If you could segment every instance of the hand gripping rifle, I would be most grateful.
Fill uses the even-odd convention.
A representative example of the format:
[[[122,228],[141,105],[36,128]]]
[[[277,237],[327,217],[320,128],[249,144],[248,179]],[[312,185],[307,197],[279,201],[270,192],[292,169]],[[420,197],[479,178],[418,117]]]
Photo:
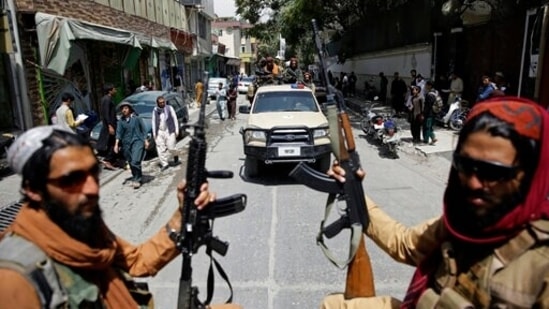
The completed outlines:
[[[323,55],[323,46],[319,36],[319,31],[314,18],[312,21],[314,37],[319,59],[322,76],[327,87],[327,110],[332,150],[340,165],[345,171],[346,182],[341,183],[323,173],[318,172],[307,165],[303,163],[298,164],[295,169],[289,174],[299,182],[315,190],[329,193],[326,209],[325,219],[322,221],[320,231],[317,237],[317,242],[329,260],[335,265],[341,268],[348,266],[345,294],[346,299],[358,297],[370,297],[375,295],[372,266],[364,242],[363,232],[369,224],[369,218],[361,179],[356,173],[360,166],[360,160],[356,149],[349,118],[345,110],[344,98],[329,82]],[[324,243],[324,236],[331,238],[347,228],[351,229],[351,243],[348,260],[343,262],[336,261]],[[341,217],[325,227],[325,222],[333,205],[337,201],[345,201],[346,206],[342,211]]]
[[[198,309],[205,308],[213,298],[214,279],[212,263],[214,263],[218,271],[230,288],[230,295],[227,303],[232,302],[232,287],[227,276],[219,264],[212,256],[212,250],[224,256],[228,249],[228,243],[213,236],[213,219],[228,216],[242,211],[245,207],[247,198],[245,194],[237,194],[217,200],[209,205],[204,209],[199,211],[195,206],[194,201],[200,193],[200,186],[210,178],[233,178],[233,173],[229,171],[207,171],[205,168],[207,145],[205,138],[205,108],[209,96],[204,95],[200,109],[198,122],[193,125],[194,133],[189,144],[187,169],[186,174],[186,189],[183,204],[183,214],[180,234],[176,236],[176,244],[183,256],[178,298],[178,309]],[[198,300],[198,288],[192,285],[192,271],[191,260],[192,256],[202,245],[206,245],[206,252],[210,257],[210,267],[208,277],[208,288],[206,301],[203,303]],[[208,85],[208,73],[204,72],[203,84]]]

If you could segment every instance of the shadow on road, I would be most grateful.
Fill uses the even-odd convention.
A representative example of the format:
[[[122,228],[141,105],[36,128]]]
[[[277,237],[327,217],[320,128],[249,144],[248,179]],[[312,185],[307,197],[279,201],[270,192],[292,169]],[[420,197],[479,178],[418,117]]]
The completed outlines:
[[[295,179],[294,179],[288,175],[296,165],[298,163],[277,163],[279,164],[261,165],[259,176],[251,178],[246,176],[244,164],[240,166],[239,175],[243,181],[250,183],[258,184],[268,186],[285,185],[289,185],[298,184]],[[244,163],[244,159],[243,158],[239,160]]]

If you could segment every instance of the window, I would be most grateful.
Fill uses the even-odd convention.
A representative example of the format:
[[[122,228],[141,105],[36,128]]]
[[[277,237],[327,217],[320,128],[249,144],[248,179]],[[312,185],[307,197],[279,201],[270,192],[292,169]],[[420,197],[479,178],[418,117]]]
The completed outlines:
[[[266,92],[258,95],[254,104],[254,108],[253,113],[274,112],[284,112],[288,111],[295,112],[301,111],[318,112],[318,109],[311,92]]]
[[[242,45],[240,51],[242,53],[246,53],[246,46],[244,45]]]

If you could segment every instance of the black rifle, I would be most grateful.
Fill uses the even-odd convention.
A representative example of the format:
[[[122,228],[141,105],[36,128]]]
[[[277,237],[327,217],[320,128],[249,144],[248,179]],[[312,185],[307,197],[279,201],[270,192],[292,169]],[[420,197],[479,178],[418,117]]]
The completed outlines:
[[[185,196],[183,204],[183,211],[181,231],[176,240],[176,244],[183,256],[178,298],[178,309],[194,309],[205,308],[209,303],[213,295],[213,272],[208,277],[208,293],[206,301],[203,303],[198,300],[198,288],[192,285],[192,269],[191,260],[192,256],[202,245],[206,245],[206,251],[222,276],[228,283],[231,294],[226,303],[232,302],[232,287],[226,275],[212,255],[212,250],[224,256],[228,249],[228,243],[213,236],[213,219],[231,215],[243,211],[246,205],[247,198],[245,194],[237,194],[217,200],[209,205],[204,209],[199,211],[195,206],[194,201],[200,193],[200,187],[210,178],[232,178],[234,174],[230,171],[207,171],[205,167],[207,147],[205,136],[205,108],[207,104],[208,96],[204,95],[199,114],[199,118],[196,124],[192,125],[194,133],[189,144]],[[204,72],[203,84],[208,86],[208,73]],[[210,272],[214,271],[210,267]]]
[[[321,230],[317,238],[317,243],[325,248],[323,240],[324,236],[331,238],[338,234],[345,228],[350,228],[355,241],[351,241],[351,248],[348,260],[342,265],[336,261],[327,253],[327,249],[323,251],[335,265],[340,267],[348,266],[347,279],[345,298],[366,297],[375,295],[371,262],[365,247],[362,232],[368,227],[369,219],[361,178],[357,176],[357,172],[361,166],[359,156],[356,149],[351,127],[343,96],[329,82],[323,55],[323,45],[319,36],[319,31],[315,20],[312,19],[313,31],[320,64],[320,68],[327,92],[327,109],[332,147],[332,151],[338,160],[340,165],[345,171],[346,182],[341,183],[323,173],[318,172],[302,162],[297,165],[295,169],[289,174],[299,182],[313,189],[324,192],[329,193],[327,208],[327,213],[335,201],[345,201],[346,205],[342,215],[339,219],[324,228],[324,220],[321,225]]]

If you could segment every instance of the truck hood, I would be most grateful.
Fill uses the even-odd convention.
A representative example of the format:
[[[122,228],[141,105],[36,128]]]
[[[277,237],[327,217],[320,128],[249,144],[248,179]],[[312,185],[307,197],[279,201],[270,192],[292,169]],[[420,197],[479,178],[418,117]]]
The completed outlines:
[[[261,128],[265,129],[269,129],[276,126],[290,126],[295,127],[297,124],[306,126],[310,128],[314,128],[328,125],[327,119],[325,117],[321,112],[297,112],[293,113],[283,112],[271,112],[269,113],[250,114],[248,121],[248,126]]]

